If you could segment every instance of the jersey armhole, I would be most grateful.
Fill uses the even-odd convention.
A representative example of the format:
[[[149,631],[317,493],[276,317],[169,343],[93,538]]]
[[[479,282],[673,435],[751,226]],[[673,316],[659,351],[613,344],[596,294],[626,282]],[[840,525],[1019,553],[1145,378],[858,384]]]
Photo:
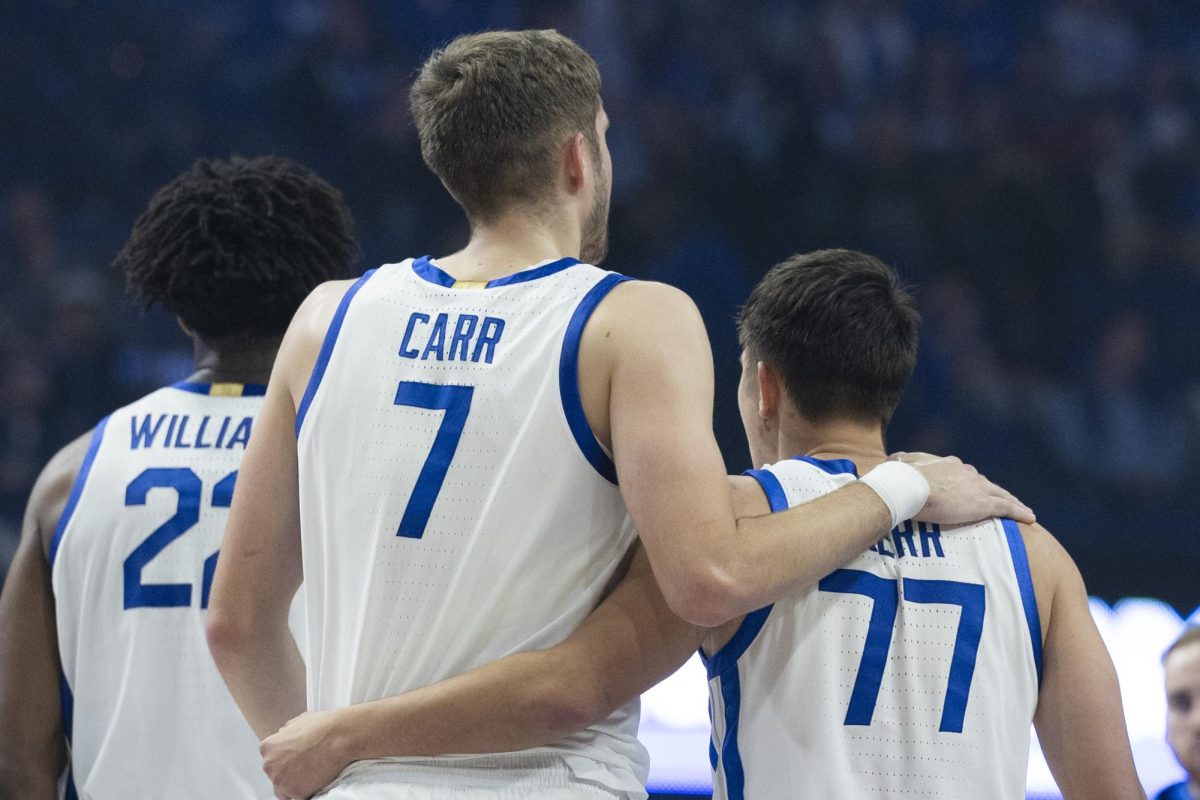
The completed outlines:
[[[1010,519],[1005,518],[1000,521],[1005,533],[1008,547],[1014,569],[1029,632],[1033,658],[1035,665],[1039,689],[1042,681],[1043,660],[1040,615],[1037,604],[1026,548],[1017,523]]]
[[[52,569],[65,532],[85,487],[92,466],[100,446],[106,426],[111,417],[104,417],[95,427],[82,463],[74,481],[66,504],[55,528],[48,551],[48,565]]]
[[[614,287],[631,278],[612,272],[602,279],[585,294],[573,313],[567,326],[561,350],[559,373],[560,397],[565,417],[572,436],[584,456],[600,475],[613,484],[618,483],[615,465],[610,455],[604,450],[589,424],[583,406],[579,386],[579,350],[583,330],[595,309]]]
[[[372,269],[365,273],[346,290],[331,320],[304,393],[296,414],[295,433],[299,436],[303,422],[328,365],[351,301],[364,284],[378,270]]]
[[[754,641],[765,624],[773,608],[773,604],[748,613],[733,635],[725,645],[710,657],[701,650],[700,655],[709,679],[723,675],[736,667],[738,661]],[[755,479],[766,496],[772,513],[783,511],[790,507],[784,490],[777,477],[767,469],[745,470],[744,475]]]

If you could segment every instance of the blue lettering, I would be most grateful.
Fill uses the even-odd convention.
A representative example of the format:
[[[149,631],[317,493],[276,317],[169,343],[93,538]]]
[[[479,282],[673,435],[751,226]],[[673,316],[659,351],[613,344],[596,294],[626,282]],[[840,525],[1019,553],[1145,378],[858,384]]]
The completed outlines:
[[[432,331],[429,339],[421,356],[421,360],[427,360],[431,354],[435,355],[436,359],[440,361],[444,359],[444,348],[446,331],[448,323],[448,317],[446,313],[439,313],[434,321]]]
[[[131,449],[135,450],[141,447],[147,448],[152,446],[159,430],[166,417],[166,414],[158,416],[152,427],[151,422],[152,417],[148,415],[142,418],[139,426],[137,417],[131,418]]]
[[[449,360],[468,360],[468,350],[469,342],[475,331],[478,321],[478,316],[465,314],[459,317],[456,323],[449,351]],[[462,355],[456,355],[459,351]]]
[[[195,449],[208,449],[212,447],[212,444],[203,442],[204,433],[211,418],[206,414],[201,420],[199,428],[196,435],[196,439],[194,445]]]
[[[231,417],[225,417],[222,423],[214,446],[218,449],[222,447],[227,430],[231,421]]]
[[[415,359],[419,357],[419,352],[414,348],[410,348],[410,341],[416,325],[419,322],[427,324],[431,318],[427,315],[422,313],[416,312],[410,316],[400,348],[399,355],[404,358]]]
[[[183,439],[189,420],[189,415],[184,415],[179,426],[175,440],[173,444],[167,445],[177,448],[186,449],[190,449],[191,445],[183,441]]]
[[[880,555],[890,557],[895,557],[895,554],[887,548],[888,537],[885,537],[878,542],[875,548]]]
[[[225,449],[230,449],[239,444],[245,447],[249,440],[250,436],[252,422],[252,418],[246,416],[238,425],[234,431]]]
[[[170,447],[173,433],[178,419],[178,415],[172,415],[168,426],[164,440],[164,447]]]
[[[925,558],[930,556],[930,543],[939,558],[944,558],[945,556],[940,539],[940,526],[935,523],[927,525],[926,523],[918,523],[920,535],[922,554]]]
[[[485,317],[482,326],[479,338],[474,349],[471,359],[472,362],[478,362],[486,347],[485,363],[493,363],[495,347],[499,340],[503,331],[505,323],[502,319],[491,317]]]

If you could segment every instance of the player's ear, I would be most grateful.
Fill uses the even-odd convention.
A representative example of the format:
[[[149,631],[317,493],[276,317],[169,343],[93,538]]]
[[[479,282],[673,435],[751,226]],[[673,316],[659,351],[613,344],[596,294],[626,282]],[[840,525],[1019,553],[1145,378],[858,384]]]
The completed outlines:
[[[589,173],[585,151],[587,144],[584,136],[581,132],[577,132],[568,140],[564,155],[564,164],[568,190],[573,194],[579,191],[586,183]]]
[[[781,391],[781,383],[778,375],[772,367],[760,360],[757,364],[757,373],[759,388],[759,416],[763,419],[769,419],[778,414]]]

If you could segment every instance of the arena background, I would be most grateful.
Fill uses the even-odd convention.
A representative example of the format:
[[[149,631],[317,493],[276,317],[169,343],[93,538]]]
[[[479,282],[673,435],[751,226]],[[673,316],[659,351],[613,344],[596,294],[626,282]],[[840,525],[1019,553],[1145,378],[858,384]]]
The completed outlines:
[[[582,42],[601,65],[614,166],[610,269],[677,284],[696,298],[708,324],[718,368],[716,429],[731,472],[750,466],[734,404],[737,350],[731,319],[753,283],[769,266],[794,252],[832,246],[861,248],[889,260],[915,289],[924,320],[920,366],[890,432],[891,448],[959,454],[1024,498],[1074,555],[1093,594],[1110,604],[1127,597],[1158,597],[1166,606],[1120,605],[1107,631],[1117,660],[1142,665],[1122,671],[1127,708],[1158,713],[1157,653],[1200,599],[1200,135],[1200,5],[1191,0],[841,0],[802,2],[580,0],[576,2],[404,0],[273,0],[178,3],[171,0],[15,0],[0,8],[0,572],[12,554],[28,489],[47,457],[113,408],[190,372],[187,341],[166,315],[136,310],[109,264],[153,190],[199,157],[280,153],[308,164],[346,192],[366,254],[361,268],[425,253],[444,254],[466,241],[462,215],[422,164],[407,109],[407,85],[428,50],[460,33],[490,27],[555,27]],[[1174,766],[1158,747],[1151,770],[1170,778]],[[675,695],[656,701],[671,715]]]

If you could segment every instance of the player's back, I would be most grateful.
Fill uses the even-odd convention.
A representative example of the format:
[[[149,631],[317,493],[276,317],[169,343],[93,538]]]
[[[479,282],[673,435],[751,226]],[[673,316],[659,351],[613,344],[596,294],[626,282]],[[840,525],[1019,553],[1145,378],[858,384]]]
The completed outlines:
[[[729,642],[708,661],[713,718],[716,797],[960,798],[1010,800],[1024,797],[1031,723],[1038,701],[1041,637],[1036,601],[1021,534],[1013,522],[992,520],[952,530],[908,522],[803,595],[748,615]],[[774,511],[806,502],[855,479],[853,462],[792,459],[753,472]]]
[[[576,371],[580,336],[590,313],[621,277],[566,258],[486,283],[459,283],[423,258],[382,266],[353,285],[336,311],[297,415],[303,558],[309,620],[309,708],[326,709],[389,696],[455,675],[510,653],[554,645],[574,630],[597,603],[634,538],[611,463],[590,430],[580,401]],[[604,722],[551,747],[577,772],[585,771],[610,788],[640,792],[645,753],[636,741],[637,707],[631,705]]]
[[[63,679],[64,721],[71,746],[72,788],[85,798],[171,797],[267,798],[274,795],[261,770],[256,737],[242,717],[211,659],[204,636],[204,612],[238,469],[265,386],[182,383],[155,392],[113,413],[98,425],[51,544],[50,555]]]

